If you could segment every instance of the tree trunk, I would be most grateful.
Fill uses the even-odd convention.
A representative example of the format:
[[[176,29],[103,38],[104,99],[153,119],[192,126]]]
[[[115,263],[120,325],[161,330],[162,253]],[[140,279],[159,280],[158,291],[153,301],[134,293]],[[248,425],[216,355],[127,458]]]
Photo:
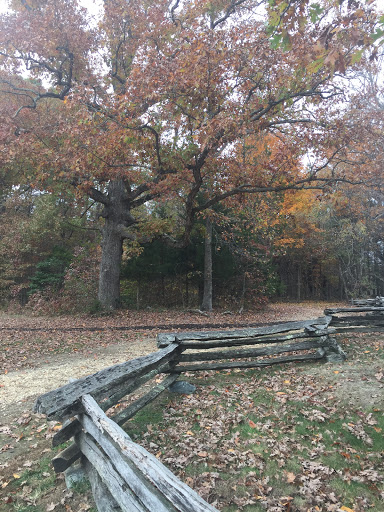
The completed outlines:
[[[108,310],[114,310],[120,306],[120,271],[122,255],[122,250],[123,238],[116,229],[115,222],[106,218],[102,233],[102,249],[99,279],[99,283],[98,298],[103,309]]]
[[[301,266],[302,265],[298,264],[297,273],[297,298],[298,302],[301,302]]]
[[[245,267],[243,274],[242,290],[241,291],[240,304],[239,313],[241,313],[244,311],[245,303],[246,285],[247,279],[247,272]]]
[[[207,216],[206,223],[206,229],[204,253],[204,283],[203,298],[201,308],[202,311],[212,311],[212,298],[213,294],[212,271],[212,224],[211,220]]]
[[[124,237],[122,230],[129,224],[126,220],[128,214],[125,188],[122,180],[116,180],[110,182],[108,186],[107,202],[104,206],[103,216],[105,220],[104,226],[102,232],[102,240],[101,244],[102,250],[99,277],[99,281],[98,298],[102,308],[108,311],[114,310],[120,306],[120,272],[122,256],[123,242]]]

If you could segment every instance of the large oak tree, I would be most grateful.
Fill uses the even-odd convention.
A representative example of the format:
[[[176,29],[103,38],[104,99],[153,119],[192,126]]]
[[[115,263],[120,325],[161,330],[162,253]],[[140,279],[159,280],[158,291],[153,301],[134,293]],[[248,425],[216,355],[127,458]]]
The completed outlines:
[[[177,0],[104,0],[94,21],[76,0],[13,0],[9,11],[0,18],[0,88],[6,121],[2,128],[1,164],[4,169],[17,163],[25,170],[24,179],[48,190],[60,181],[100,203],[104,220],[99,288],[99,300],[106,309],[118,307],[120,265],[123,240],[162,235],[169,243],[186,244],[196,215],[237,194],[278,191],[295,188],[317,187],[344,177],[337,174],[337,164],[344,159],[350,135],[338,118],[349,70],[356,68],[367,58],[367,49],[376,50],[373,44],[382,34],[373,3],[322,1],[202,0],[181,2]],[[154,202],[170,200],[177,204],[178,228],[170,232],[167,225],[152,227],[150,215]],[[298,174],[296,161],[309,153],[312,163]],[[270,159],[270,136],[281,141],[280,150]],[[259,148],[248,158],[249,145]],[[325,171],[332,162],[332,172]]]

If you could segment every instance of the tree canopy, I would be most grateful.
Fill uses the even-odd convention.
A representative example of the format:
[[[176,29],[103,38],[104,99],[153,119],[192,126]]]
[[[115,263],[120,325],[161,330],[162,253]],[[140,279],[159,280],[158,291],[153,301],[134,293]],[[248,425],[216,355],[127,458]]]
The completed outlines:
[[[274,192],[306,188],[322,188],[338,181],[359,182],[377,178],[377,169],[365,170],[373,159],[355,135],[373,127],[369,117],[359,113],[358,100],[351,101],[350,81],[360,69],[374,66],[383,36],[383,21],[372,2],[255,0],[183,1],[104,0],[95,20],[76,0],[14,0],[0,19],[0,107],[5,120],[0,133],[2,169],[19,171],[18,180],[52,192],[59,187],[70,188],[100,204],[104,221],[98,298],[104,308],[113,309],[119,305],[119,280],[123,239],[148,241],[158,236],[177,246],[187,245],[196,218],[219,203],[241,194]],[[168,218],[152,220],[154,205],[174,203],[172,223]]]

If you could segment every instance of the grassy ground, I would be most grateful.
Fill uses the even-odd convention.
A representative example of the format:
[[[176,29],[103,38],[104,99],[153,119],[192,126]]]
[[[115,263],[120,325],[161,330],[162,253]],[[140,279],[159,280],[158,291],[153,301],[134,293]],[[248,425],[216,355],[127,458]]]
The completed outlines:
[[[161,460],[208,501],[224,512],[247,511],[331,511],[359,512],[364,510],[383,511],[384,489],[383,455],[384,409],[383,385],[384,381],[384,336],[359,334],[339,339],[349,359],[343,364],[294,364],[257,370],[210,372],[186,375],[185,379],[197,385],[197,392],[189,396],[166,393],[126,424],[127,432]],[[81,486],[70,491],[66,490],[62,475],[54,475],[49,462],[52,457],[51,438],[60,425],[43,417],[26,412],[0,427],[0,500],[0,512],[78,512],[95,510],[88,488]]]
[[[382,511],[384,498],[383,443],[384,424],[382,387],[384,350],[382,339],[375,336],[360,335],[343,341],[350,356],[349,361],[341,365],[289,365],[258,370],[223,372],[207,372],[203,375],[190,375],[187,380],[197,385],[197,392],[190,396],[163,397],[128,423],[126,427],[127,431],[157,456],[209,502],[226,512],[243,511],[354,511],[371,510]]]
[[[24,412],[16,421],[9,424],[6,428],[0,428],[0,438],[7,436],[11,443],[4,445],[0,452],[0,512],[47,512],[51,511],[82,512],[96,512],[88,484],[84,483],[77,485],[71,490],[66,489],[63,474],[55,474],[50,461],[62,447],[52,449],[50,440],[61,425],[56,422],[47,422],[42,416]],[[12,459],[3,457],[9,448],[14,455]]]

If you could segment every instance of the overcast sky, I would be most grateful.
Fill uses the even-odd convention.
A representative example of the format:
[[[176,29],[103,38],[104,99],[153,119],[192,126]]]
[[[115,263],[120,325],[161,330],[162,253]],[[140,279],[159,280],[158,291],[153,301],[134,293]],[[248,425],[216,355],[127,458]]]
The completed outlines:
[[[97,6],[101,4],[102,4],[103,0],[80,0],[80,3],[92,12],[97,12]],[[4,12],[6,11],[9,4],[10,0],[0,0],[0,12]],[[384,0],[376,0],[376,4],[380,9],[384,11]]]
[[[99,5],[101,5],[103,0],[80,0],[80,4],[86,7],[91,12],[97,12],[98,6]],[[2,12],[6,12],[9,4],[11,0],[0,0],[0,13]],[[384,0],[381,1],[384,3]]]
[[[103,3],[103,0],[79,0],[80,4],[88,9],[91,14],[95,14],[99,11],[100,13],[100,7]],[[7,11],[10,0],[0,0],[0,14]],[[384,0],[375,0],[374,2],[378,9],[384,13]],[[369,0],[365,0],[365,2],[369,3]]]

